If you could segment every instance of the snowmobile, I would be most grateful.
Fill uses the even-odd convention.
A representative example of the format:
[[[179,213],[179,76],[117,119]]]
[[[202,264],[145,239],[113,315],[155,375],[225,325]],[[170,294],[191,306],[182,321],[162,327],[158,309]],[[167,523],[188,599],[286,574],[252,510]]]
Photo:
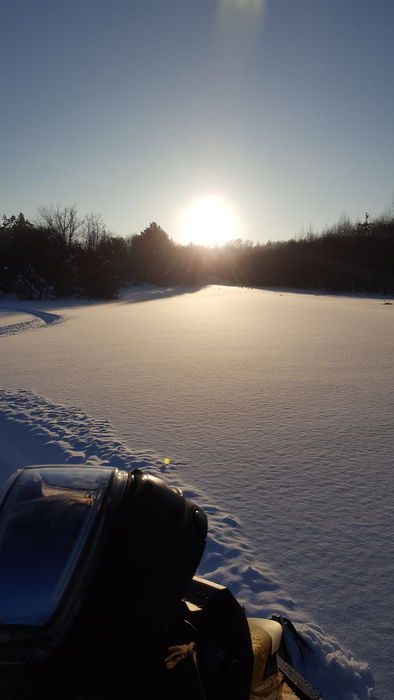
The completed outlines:
[[[319,700],[320,696],[291,665],[290,645],[303,643],[291,622],[280,617],[269,619],[249,618],[228,588],[195,575],[206,543],[207,521],[204,511],[184,497],[181,490],[169,486],[163,479],[136,470],[128,473],[112,467],[45,465],[18,469],[3,487],[0,500],[0,694],[3,700],[31,698],[66,700],[117,700],[123,698],[151,700],[286,700]]]

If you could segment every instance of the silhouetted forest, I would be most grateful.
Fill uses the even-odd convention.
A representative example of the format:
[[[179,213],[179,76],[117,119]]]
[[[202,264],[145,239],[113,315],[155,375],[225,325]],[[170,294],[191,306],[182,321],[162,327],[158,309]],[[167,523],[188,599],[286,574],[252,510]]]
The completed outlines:
[[[378,293],[391,296],[394,292],[394,216],[384,215],[370,222],[367,215],[364,223],[353,223],[346,219],[319,234],[310,233],[286,241],[254,244],[250,241],[235,240],[221,247],[209,248],[192,244],[185,246],[176,244],[158,224],[153,222],[141,233],[124,238],[109,233],[100,217],[93,213],[81,220],[75,207],[41,208],[36,222],[32,223],[21,214],[3,218],[0,228],[0,293],[16,293],[20,299],[37,299],[55,296],[87,296],[97,298],[115,298],[121,286],[145,282],[160,285],[200,285],[208,283],[227,283],[252,286],[287,287],[333,292]]]

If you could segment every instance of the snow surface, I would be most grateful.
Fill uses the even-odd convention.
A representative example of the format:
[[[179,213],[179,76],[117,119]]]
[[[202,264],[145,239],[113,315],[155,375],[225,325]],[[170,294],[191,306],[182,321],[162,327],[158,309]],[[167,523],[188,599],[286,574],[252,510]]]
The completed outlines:
[[[393,429],[393,306],[384,300],[326,296],[212,286],[198,290],[141,288],[126,291],[120,301],[104,303],[0,301],[0,352],[1,366],[0,415],[0,477],[2,481],[17,467],[35,463],[64,463],[111,464],[128,470],[139,466],[176,484],[208,512],[210,527],[209,543],[198,573],[227,584],[253,617],[285,612],[311,642],[311,651],[296,663],[327,700],[388,699],[394,696],[391,652],[394,600],[394,569],[392,500]]]

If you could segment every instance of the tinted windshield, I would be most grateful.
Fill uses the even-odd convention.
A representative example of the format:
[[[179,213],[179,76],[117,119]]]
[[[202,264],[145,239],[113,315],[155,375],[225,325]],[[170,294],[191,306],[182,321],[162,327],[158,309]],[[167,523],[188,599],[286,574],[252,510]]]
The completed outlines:
[[[55,611],[69,581],[113,474],[113,470],[104,468],[49,467],[25,470],[16,478],[2,505],[0,512],[0,624],[42,625],[47,622]]]

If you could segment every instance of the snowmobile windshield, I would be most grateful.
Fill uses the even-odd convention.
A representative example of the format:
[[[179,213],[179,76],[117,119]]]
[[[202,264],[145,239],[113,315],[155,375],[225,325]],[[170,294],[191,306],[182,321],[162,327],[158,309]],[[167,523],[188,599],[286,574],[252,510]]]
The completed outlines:
[[[38,626],[46,624],[55,612],[71,578],[114,475],[114,470],[110,468],[100,468],[52,467],[28,468],[18,473],[0,506],[0,624]]]

